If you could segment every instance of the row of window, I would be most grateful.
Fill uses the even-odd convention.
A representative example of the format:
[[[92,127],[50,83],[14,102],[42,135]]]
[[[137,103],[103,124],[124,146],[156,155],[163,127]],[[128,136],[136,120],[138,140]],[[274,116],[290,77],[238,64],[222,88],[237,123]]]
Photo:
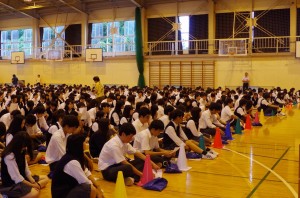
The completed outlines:
[[[92,24],[91,39],[91,48],[102,48],[104,52],[135,52],[135,35],[134,31],[135,25],[135,21],[120,21],[118,22],[114,22],[96,23]],[[24,51],[27,57],[33,55],[32,46],[33,38],[32,33],[33,35],[32,29],[22,29],[18,30],[11,30],[1,31],[1,57],[9,57],[12,51]],[[49,49],[64,49],[65,45],[65,26],[58,26],[53,29],[49,27],[44,27],[41,34],[42,40],[41,46],[42,50],[39,51],[45,51]]]

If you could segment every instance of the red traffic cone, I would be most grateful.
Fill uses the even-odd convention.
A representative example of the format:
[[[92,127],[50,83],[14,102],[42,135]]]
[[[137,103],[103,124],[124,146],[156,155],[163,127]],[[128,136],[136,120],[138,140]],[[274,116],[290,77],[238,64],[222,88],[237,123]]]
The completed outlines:
[[[142,186],[147,183],[153,180],[154,179],[153,176],[152,168],[151,164],[150,155],[146,155],[146,157],[144,165],[143,174],[141,180],[139,181],[138,186]]]
[[[216,132],[214,140],[214,144],[213,147],[215,148],[222,149],[223,147],[221,136],[220,129],[218,128],[216,128]]]
[[[251,130],[252,127],[250,115],[248,114],[246,118],[245,129],[247,130]]]

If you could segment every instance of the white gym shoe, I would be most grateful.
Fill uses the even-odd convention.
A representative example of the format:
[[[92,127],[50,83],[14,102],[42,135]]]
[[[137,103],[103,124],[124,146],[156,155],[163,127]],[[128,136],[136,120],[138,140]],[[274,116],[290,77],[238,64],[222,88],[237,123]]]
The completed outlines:
[[[211,151],[207,152],[214,155],[214,156],[218,156],[220,154],[212,149],[209,150]]]
[[[202,156],[203,159],[207,159],[212,160],[216,158],[216,156],[210,153],[205,154],[207,155],[202,155]]]
[[[126,177],[124,180],[126,186],[132,186],[134,183],[134,178],[130,177]]]

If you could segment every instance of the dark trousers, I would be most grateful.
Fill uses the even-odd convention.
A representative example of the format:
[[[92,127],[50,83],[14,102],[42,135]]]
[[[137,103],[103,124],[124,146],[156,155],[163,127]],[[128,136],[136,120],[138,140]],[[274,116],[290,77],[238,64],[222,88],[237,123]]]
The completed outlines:
[[[101,171],[102,173],[103,178],[106,180],[115,182],[117,180],[117,176],[119,171],[122,171],[123,173],[124,178],[129,177],[133,177],[135,181],[139,181],[139,176],[134,174],[132,167],[130,165],[124,164],[118,163],[120,164],[115,164],[111,166],[110,166],[106,169]],[[144,161],[140,159],[136,159],[128,162],[133,165],[135,168],[142,172],[143,170],[144,165]]]
[[[216,130],[216,128],[208,128],[204,129],[200,129],[200,133],[201,132],[205,134],[212,135],[210,136],[215,136]]]
[[[249,83],[243,83],[243,91],[249,88]]]

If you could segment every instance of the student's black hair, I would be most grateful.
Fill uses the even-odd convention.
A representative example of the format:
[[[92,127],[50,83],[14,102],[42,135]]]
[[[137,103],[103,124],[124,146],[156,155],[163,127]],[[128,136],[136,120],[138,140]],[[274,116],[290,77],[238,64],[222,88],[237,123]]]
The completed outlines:
[[[84,153],[83,144],[85,140],[85,139],[84,135],[80,134],[76,134],[69,136],[67,140],[66,150],[66,154],[70,155],[76,159],[80,164],[82,169],[84,170],[85,168],[85,162]]]
[[[101,103],[100,106],[101,108],[99,109],[103,110],[103,108],[108,107],[110,107],[109,103],[105,102]]]
[[[109,129],[110,122],[108,118],[101,118],[98,122],[98,131],[104,136],[102,137],[107,137],[107,136]]]
[[[123,117],[128,118],[129,118],[133,115],[130,115],[130,111],[133,110],[133,109],[132,105],[125,105],[123,113]]]
[[[95,82],[99,82],[100,80],[100,78],[98,76],[94,76],[93,79]]]
[[[239,96],[238,95],[234,95],[234,99],[237,100],[238,100]]]
[[[4,123],[2,122],[0,122],[0,137],[6,134],[6,127]]]
[[[184,116],[184,112],[183,111],[179,109],[175,109],[175,110],[171,112],[170,117],[171,120],[174,120],[178,117],[183,117]]]
[[[141,107],[142,106],[147,104],[144,102],[137,102],[136,105],[135,111],[138,111]]]
[[[62,123],[62,127],[68,126],[69,127],[76,127],[76,129],[79,125],[79,121],[77,116],[73,115],[68,115],[64,116]]]
[[[15,135],[11,141],[4,149],[4,150],[1,155],[3,161],[3,158],[11,153],[13,153],[15,157],[17,164],[20,164],[20,161],[24,160],[25,156],[26,153],[23,153],[22,151],[24,147],[27,147],[27,154],[29,154],[30,158],[33,159],[32,141],[28,133],[24,131],[21,131]]]
[[[247,100],[246,107],[246,111],[250,110],[252,108],[253,104],[254,103],[250,100]]]
[[[151,113],[149,109],[145,107],[141,107],[143,108],[140,108],[139,112],[138,110],[139,116],[140,117],[144,117],[148,115],[151,115]]]
[[[32,125],[36,124],[37,120],[37,118],[32,114],[28,114],[25,119],[25,123],[31,125]]]
[[[131,103],[131,104],[135,104],[135,96],[131,95],[129,95],[127,99],[127,101]]]
[[[225,101],[224,105],[226,106],[227,105],[233,102],[233,101],[231,98],[227,98]]]
[[[248,100],[247,100],[243,98],[239,101],[239,107],[241,107],[245,105],[246,105]]]
[[[164,113],[165,115],[169,115],[174,109],[174,107],[170,105],[167,105],[164,109]]]
[[[158,130],[164,130],[164,123],[160,120],[153,120],[150,125],[149,128],[149,130],[153,129]]]
[[[20,115],[16,115],[13,119],[7,131],[7,133],[9,133],[13,135],[13,136],[17,133],[24,130],[25,129],[21,128],[22,123],[25,119],[25,117],[23,115],[19,114]]]
[[[132,124],[130,123],[125,123],[122,125],[121,126],[119,130],[119,133],[120,137],[123,133],[127,136],[130,135],[134,135],[136,134],[136,130]]]
[[[215,110],[219,110],[217,109],[219,108],[217,103],[212,102],[209,106],[209,110],[211,111]]]
[[[13,117],[17,116],[15,115],[20,115],[22,113],[18,110],[14,110],[9,114]]]
[[[54,123],[55,125],[57,121],[58,122],[61,117],[63,119],[66,114],[64,110],[63,109],[59,109],[57,110],[53,113],[52,122],[51,122],[53,126]]]
[[[192,119],[196,122],[198,123],[200,118],[200,116],[201,108],[197,107],[193,107],[191,110]]]
[[[43,105],[39,105],[35,107],[34,112],[37,114],[41,114],[45,113],[45,107]]]
[[[69,111],[70,109],[69,108],[69,104],[73,103],[74,105],[74,101],[70,99],[67,99],[65,102],[65,109],[64,107],[65,111]]]
[[[263,93],[263,98],[266,99],[270,98],[270,94],[268,92],[264,92],[266,93]]]
[[[124,101],[120,100],[116,102],[116,105],[114,111],[119,114],[121,114],[121,110],[124,105]]]
[[[154,119],[156,114],[158,110],[158,105],[152,105],[151,108],[151,110],[150,110],[152,118]]]
[[[217,109],[215,110],[221,111],[222,109],[222,104],[217,102],[216,101],[216,105]]]

